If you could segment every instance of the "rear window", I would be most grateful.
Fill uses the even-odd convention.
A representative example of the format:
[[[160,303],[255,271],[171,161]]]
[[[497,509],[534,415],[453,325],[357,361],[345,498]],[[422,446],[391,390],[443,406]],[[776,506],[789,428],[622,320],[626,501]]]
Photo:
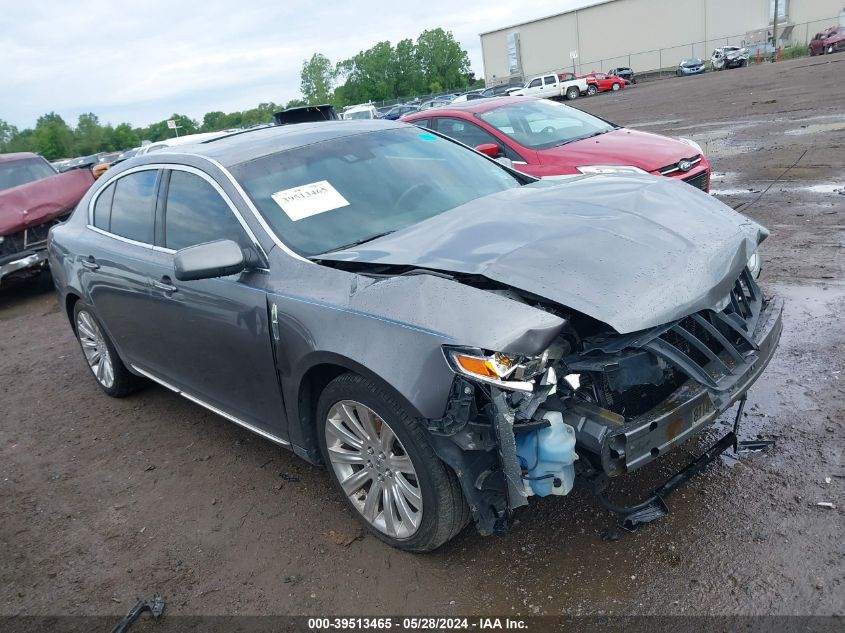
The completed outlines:
[[[43,158],[34,157],[25,159],[17,160],[6,162],[0,162],[0,190],[8,189],[49,177],[57,173]]]
[[[121,178],[116,182],[111,211],[110,232],[123,237],[148,244],[153,244],[155,207],[158,174],[158,170],[147,170],[129,174]]]

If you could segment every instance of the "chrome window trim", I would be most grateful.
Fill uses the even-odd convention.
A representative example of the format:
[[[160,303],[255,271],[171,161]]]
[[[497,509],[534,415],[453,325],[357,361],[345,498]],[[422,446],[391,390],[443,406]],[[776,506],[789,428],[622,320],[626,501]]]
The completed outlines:
[[[290,442],[286,440],[261,429],[238,418],[214,406],[191,394],[186,392],[164,380],[134,365],[130,365],[134,371],[183,397],[232,422],[266,439],[283,446],[291,446]]]
[[[249,226],[228,195],[210,175],[200,169],[186,165],[166,163],[152,163],[131,168],[112,177],[104,183],[90,201],[88,207],[88,227],[96,230],[101,234],[135,244],[142,244],[149,247],[158,252],[175,253],[176,250],[145,243],[141,243],[95,227],[93,221],[94,206],[100,195],[110,186],[124,176],[142,171],[159,170],[183,171],[199,176],[211,185],[222,198],[236,218],[248,237],[261,254],[266,262],[270,262],[266,252]],[[230,174],[224,169],[223,170],[229,178],[233,180]],[[238,190],[248,203],[243,191]]]
[[[226,177],[238,193],[264,231],[277,247],[281,249],[287,254],[295,259],[315,265],[319,265],[313,261],[298,254],[285,244],[274,232],[255,206],[245,191],[229,171],[229,170],[216,160],[207,156],[196,154],[184,154],[204,160],[219,169]]]
[[[106,231],[97,227],[92,224],[88,224],[87,228],[101,235],[129,244],[149,250],[154,249],[154,246],[148,243],[134,240],[112,233]]]

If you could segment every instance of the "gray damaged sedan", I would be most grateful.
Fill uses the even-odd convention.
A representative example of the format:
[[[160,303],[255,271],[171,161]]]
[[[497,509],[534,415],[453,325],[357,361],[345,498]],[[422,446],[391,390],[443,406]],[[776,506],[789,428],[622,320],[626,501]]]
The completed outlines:
[[[567,495],[577,483],[590,486],[605,506],[646,522],[669,489],[733,442],[733,432],[643,503],[620,509],[605,497],[610,482],[655,460],[707,427],[745,394],[770,360],[781,333],[781,301],[764,296],[755,279],[759,271],[758,245],[768,234],[764,228],[687,184],[641,175],[580,176],[549,183],[518,173],[449,139],[406,124],[377,121],[309,123],[253,130],[132,159],[108,171],[85,196],[68,222],[52,230],[48,253],[59,297],[97,383],[109,396],[127,396],[146,377],[326,469],[354,513],[383,541],[405,550],[430,551],[453,537],[472,519],[482,534],[500,532],[531,495]]]

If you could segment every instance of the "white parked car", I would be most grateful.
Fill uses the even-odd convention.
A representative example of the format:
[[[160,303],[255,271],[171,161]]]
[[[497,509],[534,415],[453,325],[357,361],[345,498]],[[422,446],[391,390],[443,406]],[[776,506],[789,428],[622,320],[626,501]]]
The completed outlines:
[[[342,118],[347,120],[376,119],[380,117],[376,108],[371,104],[365,104],[352,107],[346,110],[342,114]]]
[[[232,130],[226,130],[222,131],[192,134],[166,139],[145,145],[138,149],[135,155],[141,155],[157,151],[169,147],[184,144],[195,143],[210,140],[224,136],[232,132]]]

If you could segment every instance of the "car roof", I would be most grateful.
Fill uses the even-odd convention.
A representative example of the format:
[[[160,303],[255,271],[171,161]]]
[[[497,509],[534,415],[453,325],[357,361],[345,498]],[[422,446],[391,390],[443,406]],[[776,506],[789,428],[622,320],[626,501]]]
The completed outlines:
[[[408,124],[380,119],[358,120],[322,121],[279,126],[271,126],[238,132],[207,141],[165,148],[143,156],[153,162],[167,155],[190,154],[203,156],[216,161],[227,167],[272,154],[329,140],[388,129],[405,128]]]
[[[494,97],[484,98],[455,103],[436,108],[437,116],[443,116],[447,113],[453,113],[457,112],[475,114],[483,113],[509,104],[532,101],[536,101],[538,97],[525,97],[521,96],[513,97]],[[412,120],[420,118],[424,118],[431,115],[429,110],[419,112],[407,115],[402,120]]]
[[[9,162],[13,161],[39,157],[39,155],[34,153],[28,152],[19,152],[17,153],[0,154],[0,162]]]

